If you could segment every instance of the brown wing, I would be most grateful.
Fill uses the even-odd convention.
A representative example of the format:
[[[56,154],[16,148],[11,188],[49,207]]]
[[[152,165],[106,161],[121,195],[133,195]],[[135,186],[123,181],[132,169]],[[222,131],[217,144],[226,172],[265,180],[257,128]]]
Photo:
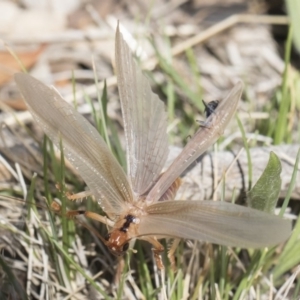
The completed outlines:
[[[104,211],[110,215],[119,214],[127,207],[126,202],[132,202],[132,197],[131,190],[124,171],[109,150],[104,141],[95,128],[57,93],[54,89],[48,87],[34,78],[26,74],[19,73],[15,75],[15,80],[34,118],[53,142],[58,148],[60,139],[62,139],[64,150],[66,156],[79,172]]]
[[[241,247],[257,248],[274,245],[284,241],[289,237],[291,230],[291,222],[270,214],[253,209],[229,203],[216,201],[166,201],[156,203],[146,208],[147,214],[140,217],[139,232],[139,236],[149,235],[166,236],[204,241],[228,246]]]
[[[152,92],[149,82],[133,58],[132,54],[124,40],[118,28],[116,35],[116,70],[124,124],[126,142],[128,175],[131,181],[133,191],[138,195],[145,193],[153,184],[161,172],[166,160],[168,153],[168,137],[166,132],[167,126],[166,115],[164,105],[157,95]]]
[[[241,82],[238,82],[233,88],[226,98],[221,101],[214,112],[208,117],[204,125],[199,128],[199,129],[167,170],[163,174],[148,195],[146,200],[150,202],[154,202],[160,199],[160,198],[174,181],[180,176],[182,172],[202,154],[222,135],[225,128],[234,114],[243,90],[243,86]]]

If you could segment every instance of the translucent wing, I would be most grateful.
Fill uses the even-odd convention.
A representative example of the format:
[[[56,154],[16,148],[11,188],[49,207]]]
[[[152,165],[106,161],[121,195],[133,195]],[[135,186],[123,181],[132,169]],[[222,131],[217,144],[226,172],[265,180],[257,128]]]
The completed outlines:
[[[124,124],[126,142],[128,175],[131,181],[133,191],[138,195],[145,193],[152,185],[160,174],[165,163],[168,153],[168,137],[166,132],[167,126],[166,115],[164,105],[157,95],[152,92],[149,82],[133,59],[132,55],[119,30],[117,28],[116,39],[116,70]]]
[[[20,73],[15,75],[15,80],[34,118],[57,147],[61,138],[63,143],[64,153],[78,171],[105,212],[109,214],[120,214],[126,207],[126,202],[130,202],[132,198],[130,187],[125,174],[121,167],[110,152],[102,138],[94,127],[70,105],[62,99],[60,95],[55,91],[27,74]]]
[[[181,238],[198,240],[230,246],[257,248],[274,245],[287,239],[290,234],[291,229],[291,225],[290,221],[284,220],[279,217],[253,209],[225,202],[205,201],[166,201],[156,203],[147,207],[147,215],[140,216],[139,231],[139,235],[147,235],[168,236]]]
[[[242,83],[238,82],[233,88],[226,98],[221,101],[214,112],[206,120],[204,125],[199,128],[199,129],[168,169],[164,172],[148,195],[146,200],[152,202],[159,200],[159,199],[174,181],[180,176],[182,172],[202,154],[222,135],[225,128],[234,114],[241,96],[243,87]]]

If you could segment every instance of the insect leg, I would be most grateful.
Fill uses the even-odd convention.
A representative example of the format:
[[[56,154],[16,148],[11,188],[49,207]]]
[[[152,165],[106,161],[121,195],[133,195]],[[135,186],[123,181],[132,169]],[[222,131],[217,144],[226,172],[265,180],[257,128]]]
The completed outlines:
[[[209,128],[210,129],[211,128],[211,124],[210,124],[206,121],[196,120],[197,124],[198,122],[200,127]]]
[[[168,256],[167,254],[169,260],[171,264],[171,267],[174,272],[176,271],[175,259],[174,254],[179,244],[180,240],[181,239],[174,239],[172,244],[168,252]]]
[[[164,268],[163,262],[162,261],[161,254],[164,250],[164,248],[162,244],[158,242],[157,238],[155,237],[144,237],[140,239],[147,241],[147,242],[151,243],[154,247],[152,249],[156,263],[158,269],[163,270]]]
[[[67,191],[64,191],[64,193],[68,200],[73,201],[80,199],[86,198],[90,196],[92,196],[94,195],[90,192],[92,191],[85,191],[74,194],[71,193]],[[61,193],[62,189],[59,183],[58,183],[55,185],[57,189],[58,189]]]
[[[75,218],[76,216],[83,215],[86,217],[102,223],[105,224],[110,227],[113,227],[114,223],[115,222],[113,222],[105,216],[95,213],[91,211],[81,210],[69,210],[68,212],[67,210],[66,216],[69,218]],[[54,201],[53,201],[51,205],[51,208],[57,213],[61,213],[61,205],[58,203]]]
[[[92,193],[90,191],[84,191],[79,193],[73,194],[71,194],[67,192],[66,195],[68,199],[69,200],[74,201],[80,199],[82,199],[87,197],[92,196]]]
[[[67,216],[71,218],[73,218],[79,215],[83,215],[86,217],[102,223],[107,225],[110,227],[111,227],[115,224],[105,216],[103,216],[99,214],[95,213],[91,211],[79,210],[71,210],[67,212]]]

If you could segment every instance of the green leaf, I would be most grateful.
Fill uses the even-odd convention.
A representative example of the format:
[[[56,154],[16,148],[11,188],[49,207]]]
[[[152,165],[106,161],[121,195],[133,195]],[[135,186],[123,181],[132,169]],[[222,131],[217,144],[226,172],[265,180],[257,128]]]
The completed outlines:
[[[282,79],[281,90],[279,101],[279,113],[277,117],[276,126],[274,134],[274,144],[276,145],[284,142],[289,135],[289,131],[287,130],[288,126],[288,121],[287,114],[288,116],[291,104],[291,92],[289,88],[289,78],[290,62],[292,47],[292,29],[290,28],[285,46],[285,67]]]
[[[286,5],[290,21],[290,22],[294,29],[293,32],[293,37],[294,45],[298,52],[299,54],[300,52],[300,33],[298,29],[300,28],[300,2],[297,0],[286,0]]]
[[[271,152],[269,160],[267,165],[263,173],[253,188],[249,192],[247,196],[247,200],[250,207],[263,211],[272,213],[274,211],[278,198],[281,188],[281,181],[280,174],[282,169],[280,160],[279,159],[274,152]]]

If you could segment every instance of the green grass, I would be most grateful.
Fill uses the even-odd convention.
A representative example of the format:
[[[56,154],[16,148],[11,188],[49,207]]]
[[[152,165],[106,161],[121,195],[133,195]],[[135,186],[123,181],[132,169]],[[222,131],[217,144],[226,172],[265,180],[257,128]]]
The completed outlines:
[[[0,257],[2,272],[0,296],[4,299],[9,293],[9,288],[15,290],[22,299],[26,299],[26,287],[29,283],[26,278],[21,283],[15,274],[17,269],[13,262],[31,256],[34,261],[42,262],[46,259],[48,270],[47,284],[51,288],[50,299],[64,299],[72,294],[72,299],[81,299],[89,293],[98,293],[105,299],[127,299],[129,293],[136,299],[157,299],[164,288],[168,299],[247,299],[247,295],[254,292],[262,298],[272,292],[271,287],[279,288],[291,278],[300,262],[300,218],[296,219],[294,232],[283,247],[257,250],[235,249],[196,242],[181,241],[176,251],[177,272],[173,272],[166,256],[166,250],[163,256],[165,267],[165,275],[162,286],[161,275],[155,265],[149,244],[137,241],[134,247],[138,253],[130,253],[124,257],[123,266],[101,243],[93,231],[89,230],[80,223],[69,219],[65,215],[66,210],[81,206],[89,210],[101,212],[100,208],[90,199],[76,205],[66,199],[65,191],[81,192],[85,185],[69,169],[65,168],[63,152],[60,157],[56,156],[51,142],[45,138],[41,147],[44,163],[42,176],[33,176],[29,188],[27,200],[30,204],[27,211],[22,208],[21,203],[10,200],[17,208],[22,219],[21,227],[8,215],[5,222],[0,224],[0,229],[11,235],[17,252],[15,258],[5,250]],[[191,81],[197,83],[192,86],[172,67],[171,60],[165,60],[156,52],[160,67],[167,79],[167,84],[154,87],[166,101],[168,114],[170,122],[178,121],[178,128],[171,133],[172,140],[185,144],[188,136],[198,128],[194,115],[202,112],[202,91],[200,83],[201,75],[198,69],[193,49],[189,49],[185,54],[190,67]],[[277,117],[264,123],[264,133],[274,138],[274,143],[299,142],[299,138],[294,140],[289,129],[289,117],[293,112],[291,103],[299,103],[299,94],[300,78],[298,73],[290,73],[289,62],[289,54],[291,47],[291,33],[287,42],[286,66],[281,85],[268,110]],[[108,118],[106,109],[108,101],[107,89],[105,85],[103,90],[98,91],[99,111],[94,102],[86,96],[86,101],[90,104],[94,123],[121,164],[125,168],[125,156],[120,142],[116,125]],[[33,293],[28,298],[33,299],[33,294],[41,291],[43,282],[41,278],[46,271],[43,267],[31,264],[36,285],[31,284]],[[62,203],[62,214],[56,214],[51,211],[50,206],[54,198],[59,198]],[[102,235],[107,231],[104,225],[86,219],[86,223]],[[295,181],[293,176],[288,194],[283,206],[282,214],[287,206]],[[300,284],[299,278],[292,293],[291,299],[298,299]],[[240,146],[248,146],[243,127],[240,121],[238,125],[243,134],[243,141]],[[59,190],[54,187],[57,182],[61,186]],[[0,204],[8,199],[2,196]],[[260,123],[256,129],[262,133]],[[76,89],[74,84],[74,99],[76,99]],[[249,158],[249,170],[253,167]],[[169,244],[165,242],[164,245],[167,250]],[[23,275],[27,276],[27,271],[23,271]],[[249,181],[253,176],[249,173]],[[92,277],[98,273],[97,279]],[[186,97],[183,101],[181,95]]]

